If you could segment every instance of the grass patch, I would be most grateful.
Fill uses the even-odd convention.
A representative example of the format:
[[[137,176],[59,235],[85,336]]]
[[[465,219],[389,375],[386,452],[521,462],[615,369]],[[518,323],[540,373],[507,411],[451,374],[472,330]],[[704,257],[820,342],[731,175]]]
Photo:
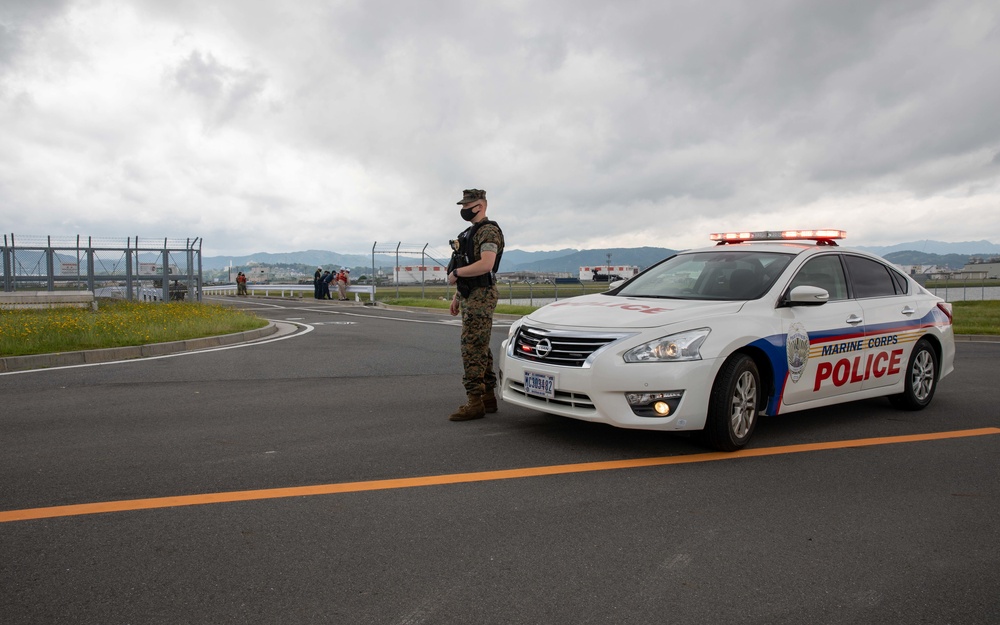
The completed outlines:
[[[955,334],[987,335],[1000,335],[1000,301],[961,301],[952,303],[953,309],[953,326]]]
[[[436,299],[405,298],[397,299],[384,299],[379,302],[391,306],[399,306],[450,310],[450,300]],[[538,307],[504,304],[500,303],[494,311],[499,314],[518,315],[526,315],[538,309]]]
[[[557,297],[561,299],[576,296],[607,291],[608,287],[607,283],[593,282],[586,282],[560,285],[516,283],[501,282],[496,285],[500,302],[507,300],[533,298],[551,299]],[[418,285],[382,286],[377,287],[376,299],[388,303],[388,299],[418,299],[422,298],[433,299],[443,298],[450,300],[454,293],[454,288],[438,284],[428,284],[423,287]]]
[[[15,356],[141,345],[221,335],[256,329],[267,325],[267,321],[248,313],[218,305],[208,305],[195,302],[135,302],[101,299],[98,310],[73,308],[62,308],[39,310],[0,310],[0,356]]]
[[[450,307],[450,300],[437,299],[405,298],[400,298],[396,299],[380,299],[379,302],[391,306],[415,307],[448,310]]]

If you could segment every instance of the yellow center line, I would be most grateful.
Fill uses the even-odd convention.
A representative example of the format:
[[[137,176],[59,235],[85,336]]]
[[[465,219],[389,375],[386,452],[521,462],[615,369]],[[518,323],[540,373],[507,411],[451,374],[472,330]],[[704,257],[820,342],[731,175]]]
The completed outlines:
[[[808,452],[982,436],[1000,434],[1000,427],[922,434],[826,442],[742,450],[734,452],[713,452],[676,456],[544,466],[502,470],[307,486],[114,501],[6,511],[0,511],[0,523],[72,516],[258,500],[361,492],[466,483],[622,469],[674,465]]]

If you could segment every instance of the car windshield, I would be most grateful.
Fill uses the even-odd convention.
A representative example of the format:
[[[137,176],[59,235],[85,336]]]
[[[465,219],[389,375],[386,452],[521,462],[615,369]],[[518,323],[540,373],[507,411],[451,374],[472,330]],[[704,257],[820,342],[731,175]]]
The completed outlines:
[[[652,267],[627,283],[613,294],[618,296],[731,301],[757,299],[767,292],[794,256],[785,253],[738,250],[740,251],[709,251],[678,254]]]

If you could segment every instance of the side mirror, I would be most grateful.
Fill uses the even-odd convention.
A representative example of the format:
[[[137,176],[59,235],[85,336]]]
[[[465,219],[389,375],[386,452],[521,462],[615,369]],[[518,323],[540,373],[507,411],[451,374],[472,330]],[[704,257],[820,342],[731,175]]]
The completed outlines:
[[[788,294],[784,301],[785,305],[790,306],[802,305],[807,306],[815,306],[825,304],[829,299],[829,294],[827,290],[819,287],[803,285],[793,288]]]
[[[625,284],[626,280],[617,280],[615,281],[610,283],[609,286],[609,290],[614,290],[620,287]]]

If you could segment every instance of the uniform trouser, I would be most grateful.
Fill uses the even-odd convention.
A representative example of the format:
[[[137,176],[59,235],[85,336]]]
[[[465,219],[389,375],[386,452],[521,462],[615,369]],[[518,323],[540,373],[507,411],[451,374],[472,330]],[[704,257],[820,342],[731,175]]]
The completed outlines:
[[[463,385],[468,393],[480,394],[485,389],[495,388],[497,380],[493,367],[493,360],[490,344],[492,335],[493,315],[497,304],[498,294],[495,286],[474,288],[467,298],[459,297],[462,316],[461,351],[464,369]]]
[[[346,290],[347,286],[346,282],[342,281],[338,281],[337,284],[340,299],[347,299],[347,292]]]

